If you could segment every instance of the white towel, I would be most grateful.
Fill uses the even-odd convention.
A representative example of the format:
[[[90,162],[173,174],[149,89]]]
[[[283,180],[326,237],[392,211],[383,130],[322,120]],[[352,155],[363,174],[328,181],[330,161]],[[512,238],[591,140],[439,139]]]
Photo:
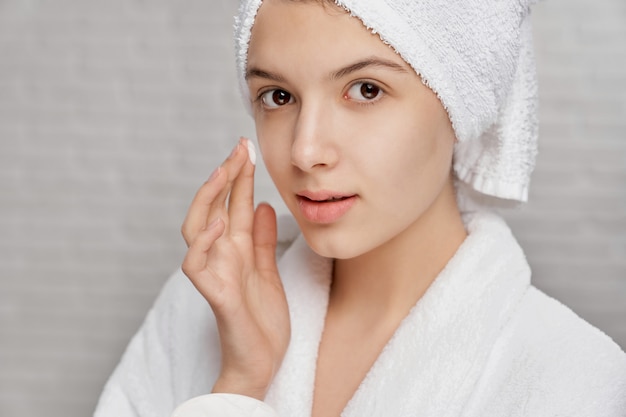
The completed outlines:
[[[448,112],[458,140],[454,160],[454,170],[457,178],[468,184],[475,190],[486,195],[508,200],[527,201],[531,173],[534,167],[537,150],[537,88],[529,12],[531,0],[504,1],[500,0],[336,0],[338,5],[348,10],[401,55],[414,69],[438,96]],[[241,0],[235,27],[236,53],[240,84],[244,96],[249,103],[249,92],[244,78],[251,29],[262,0]]]

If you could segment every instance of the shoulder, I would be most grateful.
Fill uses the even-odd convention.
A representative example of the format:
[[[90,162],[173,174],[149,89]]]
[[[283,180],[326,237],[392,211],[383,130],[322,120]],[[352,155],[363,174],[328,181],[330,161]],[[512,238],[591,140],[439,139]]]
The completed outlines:
[[[151,416],[168,415],[175,406],[188,399],[210,391],[210,384],[219,373],[220,361],[219,336],[213,313],[209,305],[179,268],[165,283],[142,325],[129,344],[121,360],[102,393],[95,416]],[[278,216],[278,235],[277,258],[281,257],[298,236],[299,230],[295,221],[289,216]]]
[[[578,316],[567,307],[534,287],[530,287],[522,301],[517,312],[510,324],[510,336],[512,341],[522,347],[540,363],[544,363],[546,376],[568,380],[573,386],[588,389],[592,378],[596,387],[600,381],[608,381],[626,383],[626,355],[610,337]],[[582,375],[579,371],[591,371],[586,375]]]
[[[514,315],[503,329],[492,351],[468,415],[473,415],[478,409],[483,416],[499,415],[520,416],[548,415],[561,416],[626,416],[626,354],[608,336],[579,317],[567,307],[531,286],[521,301]]]

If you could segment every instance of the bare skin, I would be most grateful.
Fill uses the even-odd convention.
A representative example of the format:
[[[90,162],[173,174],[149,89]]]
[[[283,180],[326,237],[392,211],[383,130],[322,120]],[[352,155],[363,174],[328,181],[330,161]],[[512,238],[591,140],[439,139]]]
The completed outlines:
[[[213,392],[239,393],[262,400],[282,360],[289,340],[289,323],[286,302],[274,259],[276,241],[275,216],[271,207],[261,204],[254,213],[252,206],[252,164],[248,161],[245,146],[238,144],[233,154],[199,190],[191,206],[183,227],[183,234],[190,247],[182,269],[211,305],[217,318],[223,354],[221,374],[214,386]],[[449,223],[449,230],[428,230],[428,248],[417,252],[410,250],[405,258],[398,255],[387,259],[393,266],[373,261],[376,254],[370,253],[360,259],[336,260],[327,314],[317,362],[313,416],[339,416],[400,323],[423,294],[463,240],[465,233],[459,217],[458,223]],[[448,215],[454,196],[450,182],[426,216]],[[401,251],[404,242],[397,242],[397,248],[386,248]],[[398,265],[398,259],[406,259],[406,265]],[[248,226],[234,226],[239,221]],[[254,259],[247,264],[243,259]],[[425,220],[424,225],[435,224]],[[397,271],[413,271],[404,274]]]
[[[270,206],[263,204],[253,211],[253,165],[248,161],[246,147],[239,143],[229,158],[200,189],[193,201],[182,229],[189,250],[183,264],[183,270],[210,305],[216,316],[222,349],[222,372],[214,385],[213,392],[237,393],[262,400],[284,356],[289,340],[289,322],[285,296],[275,264],[276,230],[275,215]],[[465,233],[459,218],[457,223],[449,223],[449,230],[430,230],[427,246],[418,258],[411,249],[403,256],[388,257],[387,262],[395,263],[394,267],[374,261],[376,254],[370,253],[360,259],[336,260],[323,336],[320,344],[316,372],[313,416],[338,416],[341,412],[399,325],[464,239]],[[451,181],[427,215],[447,215],[454,197]],[[399,241],[395,250],[408,245]],[[397,265],[399,259],[406,259],[406,265]],[[426,220],[425,225],[434,223]]]
[[[286,299],[275,261],[276,237],[276,217],[272,208],[264,204],[253,210],[253,177],[254,169],[242,140],[235,148],[233,153],[200,189],[193,200],[182,228],[182,234],[189,248],[182,266],[183,271],[209,303],[216,316],[222,351],[222,371],[213,388],[213,392],[239,393],[260,399],[264,398],[268,386],[280,366],[289,341],[290,329]]]
[[[455,219],[454,212],[456,208],[452,183],[449,182],[438,199],[424,216],[421,224],[423,241],[410,237],[400,237],[397,242],[380,253],[368,253],[360,259],[336,260],[324,331],[320,345],[316,373],[314,402],[312,417],[339,416],[400,324],[454,254],[466,236],[460,217],[449,224],[447,230],[430,228],[439,222],[427,218],[438,217]],[[408,245],[403,241],[408,238],[414,242]],[[395,252],[394,257],[389,257],[387,251]],[[420,250],[413,250],[421,246]]]
[[[263,1],[250,40],[248,78],[259,142],[266,166],[307,241],[317,253],[335,259],[328,309],[318,355],[312,416],[318,417],[339,416],[398,326],[467,237],[455,199],[450,170],[455,138],[447,114],[434,94],[399,56],[345,12],[312,2]],[[212,391],[236,393],[263,399],[287,349],[290,333],[287,306],[274,259],[276,240],[276,219],[271,207],[263,204],[253,211],[253,165],[247,161],[246,147],[240,144],[218,172],[196,195],[183,226],[183,236],[190,247],[182,269],[215,311],[222,348],[222,371]],[[300,191],[329,190],[351,194],[356,202],[346,215],[329,224],[322,224],[299,211]]]

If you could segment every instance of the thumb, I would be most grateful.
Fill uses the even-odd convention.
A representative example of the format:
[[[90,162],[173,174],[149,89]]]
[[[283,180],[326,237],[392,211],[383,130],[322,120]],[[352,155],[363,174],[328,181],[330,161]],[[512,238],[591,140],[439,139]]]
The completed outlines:
[[[278,276],[276,260],[277,230],[277,224],[275,211],[268,203],[261,203],[254,212],[253,238],[254,252],[257,270],[265,277]]]

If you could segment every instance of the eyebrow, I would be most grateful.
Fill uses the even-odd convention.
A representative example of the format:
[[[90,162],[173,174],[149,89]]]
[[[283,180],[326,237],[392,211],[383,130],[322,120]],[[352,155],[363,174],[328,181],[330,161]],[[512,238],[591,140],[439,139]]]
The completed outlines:
[[[334,80],[339,79],[359,70],[371,67],[380,67],[390,69],[397,72],[408,73],[407,69],[401,65],[389,60],[379,58],[375,57],[371,57],[351,64],[331,73],[330,78]]]
[[[252,67],[247,69],[245,75],[245,79],[247,80],[251,78],[262,78],[277,82],[286,82],[285,78],[280,75],[267,71],[261,69],[256,67]]]
[[[380,67],[390,69],[397,72],[407,73],[409,71],[406,68],[392,61],[375,57],[371,57],[351,64],[330,73],[330,79],[334,80],[339,79],[357,71],[370,67]],[[277,82],[285,82],[286,80],[283,76],[255,67],[250,67],[245,74],[245,79],[247,80],[251,78],[262,78]]]

